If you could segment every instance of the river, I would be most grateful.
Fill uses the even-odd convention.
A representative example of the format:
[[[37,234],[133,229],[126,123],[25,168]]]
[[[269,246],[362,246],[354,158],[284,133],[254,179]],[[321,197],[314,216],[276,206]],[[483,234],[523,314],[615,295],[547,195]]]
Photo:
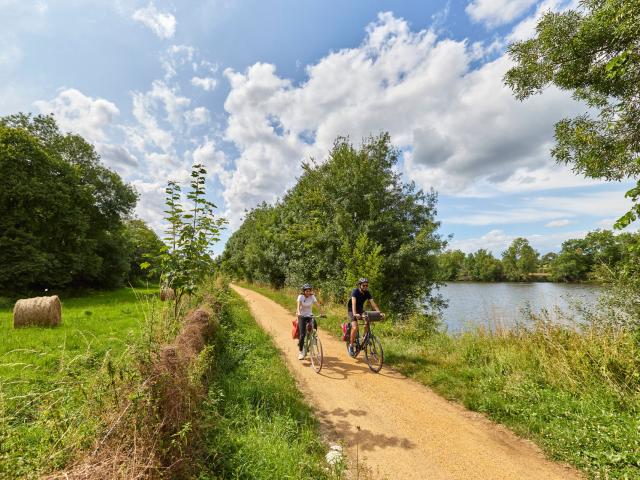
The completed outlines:
[[[458,332],[477,326],[485,326],[490,328],[511,326],[520,321],[527,321],[523,311],[527,306],[534,312],[540,312],[543,308],[552,313],[558,308],[567,311],[577,301],[587,305],[596,304],[601,287],[593,285],[550,283],[551,282],[517,283],[502,282],[497,283],[460,282],[449,282],[439,291],[448,302],[449,306],[443,312],[443,318],[449,332]]]

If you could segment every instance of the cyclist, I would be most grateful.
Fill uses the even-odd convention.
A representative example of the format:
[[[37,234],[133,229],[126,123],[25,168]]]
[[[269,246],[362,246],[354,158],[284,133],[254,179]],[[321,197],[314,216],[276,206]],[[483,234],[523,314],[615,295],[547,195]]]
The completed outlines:
[[[351,323],[350,340],[349,347],[348,347],[350,356],[355,356],[355,343],[358,327],[358,321],[361,317],[364,311],[364,303],[368,300],[375,311],[380,312],[380,311],[371,294],[368,289],[368,278],[360,278],[357,283],[357,287],[352,291],[351,296],[347,304],[348,316]]]
[[[297,303],[296,314],[298,319],[299,333],[299,340],[298,344],[299,348],[298,360],[304,359],[307,353],[304,348],[304,342],[306,333],[307,323],[312,320],[312,307],[314,303],[317,303],[320,308],[321,314],[324,314],[324,309],[322,303],[313,294],[313,288],[311,284],[305,283],[301,289],[301,293],[297,298]]]

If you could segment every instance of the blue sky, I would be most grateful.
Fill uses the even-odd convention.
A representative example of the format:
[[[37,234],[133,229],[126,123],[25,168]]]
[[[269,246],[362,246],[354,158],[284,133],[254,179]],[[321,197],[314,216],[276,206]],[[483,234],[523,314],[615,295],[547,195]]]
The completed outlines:
[[[438,217],[443,235],[453,234],[451,247],[471,251],[485,247],[499,254],[517,236],[526,236],[541,253],[559,248],[563,240],[580,236],[596,228],[607,228],[630,206],[622,195],[629,185],[589,181],[554,163],[549,154],[555,121],[585,111],[565,93],[549,87],[544,94],[519,104],[501,81],[510,64],[504,52],[508,42],[529,37],[541,12],[568,8],[564,0],[373,1],[227,0],[188,1],[0,0],[0,116],[20,111],[54,113],[63,129],[77,132],[95,144],[105,163],[137,188],[141,198],[136,213],[158,231],[162,229],[163,191],[168,179],[185,181],[192,162],[204,162],[210,173],[210,196],[231,223],[224,239],[240,224],[243,212],[263,201],[273,202],[295,183],[301,161],[310,157],[324,159],[337,135],[349,135],[356,144],[365,136],[387,130],[404,154],[399,168],[406,179],[439,192]]]

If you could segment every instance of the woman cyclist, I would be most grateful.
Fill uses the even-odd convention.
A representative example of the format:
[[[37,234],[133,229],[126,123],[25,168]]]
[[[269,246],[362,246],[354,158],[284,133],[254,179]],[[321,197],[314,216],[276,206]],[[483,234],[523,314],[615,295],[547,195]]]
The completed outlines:
[[[304,349],[304,342],[306,333],[307,323],[312,320],[312,307],[314,303],[318,304],[320,308],[321,314],[324,314],[324,309],[322,303],[313,295],[312,286],[311,284],[305,283],[301,289],[301,293],[297,298],[297,303],[296,314],[298,319],[299,333],[299,340],[298,344],[299,348],[299,352],[298,359],[301,360],[305,358],[307,352]]]

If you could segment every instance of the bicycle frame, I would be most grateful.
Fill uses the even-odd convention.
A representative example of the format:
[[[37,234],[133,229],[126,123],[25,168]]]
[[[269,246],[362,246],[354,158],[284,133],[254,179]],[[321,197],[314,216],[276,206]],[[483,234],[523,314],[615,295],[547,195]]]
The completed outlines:
[[[357,357],[360,351],[364,350],[367,364],[371,370],[377,373],[381,370],[384,359],[383,349],[381,343],[375,336],[372,330],[371,322],[366,314],[364,316],[364,320],[359,320],[357,325],[364,325],[364,334],[361,342],[360,337],[360,329],[357,329],[355,341],[355,350],[353,358]],[[347,347],[349,344],[349,339],[347,339]]]
[[[306,324],[306,329],[304,343],[304,347],[309,355],[311,361],[311,365],[316,372],[319,373],[323,364],[323,351],[321,342],[317,334],[317,329],[313,327],[316,325],[316,318],[314,315],[310,315],[310,320]]]
[[[371,330],[370,321],[358,321],[358,325],[363,325],[365,333],[362,337],[362,341],[360,341],[360,329],[356,332],[355,347],[355,351],[354,358],[363,350],[365,349],[372,335]]]

